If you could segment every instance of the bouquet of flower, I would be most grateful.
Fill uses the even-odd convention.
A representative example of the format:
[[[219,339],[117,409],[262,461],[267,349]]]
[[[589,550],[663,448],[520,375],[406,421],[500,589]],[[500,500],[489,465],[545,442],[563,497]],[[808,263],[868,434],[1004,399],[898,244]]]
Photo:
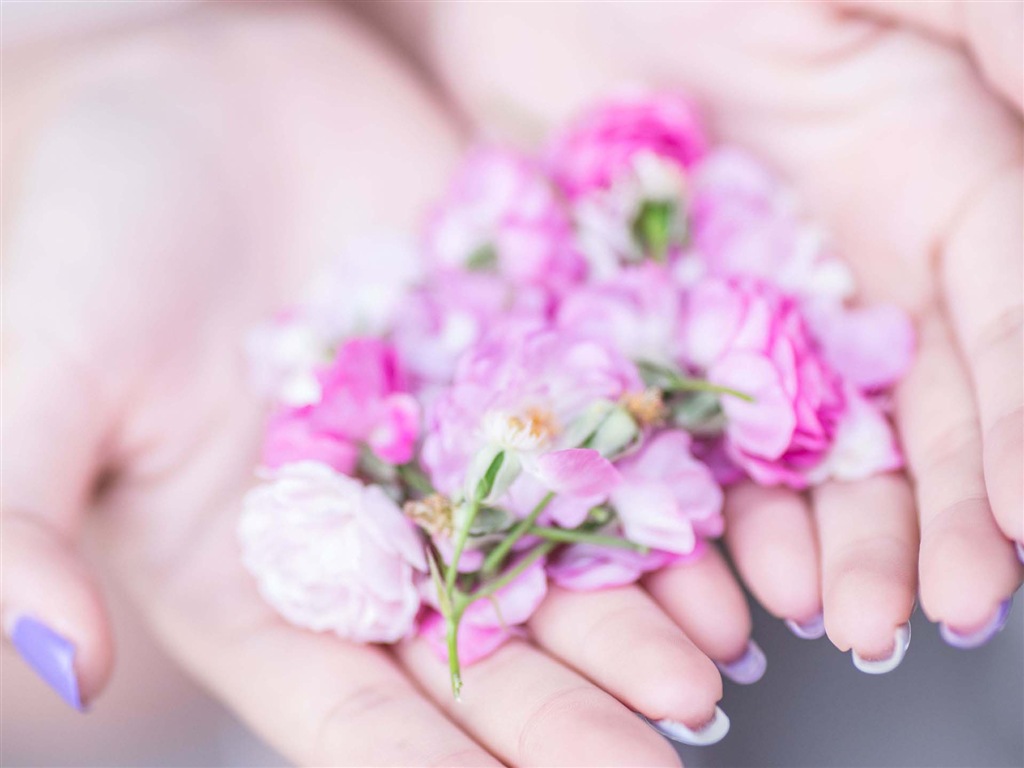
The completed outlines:
[[[276,402],[266,431],[259,485],[247,495],[239,528],[244,560],[265,599],[291,623],[362,643],[391,643],[418,632],[448,661],[455,696],[461,688],[460,666],[487,656],[522,628],[552,583],[580,591],[632,583],[644,573],[699,555],[707,539],[721,536],[723,487],[742,479],[800,489],[831,479],[856,479],[901,467],[901,456],[886,414],[886,390],[903,374],[913,353],[913,331],[907,318],[892,306],[851,307],[852,275],[785,190],[760,163],[735,147],[710,147],[692,104],[677,94],[628,93],[597,106],[557,134],[535,155],[497,146],[473,149],[430,214],[417,252],[383,280],[323,280],[310,302],[285,311],[252,335],[249,351],[258,387]],[[381,257],[367,248],[362,264]]]

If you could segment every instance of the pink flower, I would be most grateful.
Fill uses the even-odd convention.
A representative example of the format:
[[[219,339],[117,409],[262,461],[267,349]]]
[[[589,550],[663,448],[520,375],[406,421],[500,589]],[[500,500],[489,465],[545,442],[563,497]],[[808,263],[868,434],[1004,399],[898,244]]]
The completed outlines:
[[[535,161],[514,151],[492,147],[481,147],[469,153],[458,170],[444,198],[429,218],[426,233],[426,252],[435,268],[464,268],[493,269],[516,284],[537,283],[553,286],[566,286],[579,281],[585,274],[585,264],[574,248],[570,220],[550,183]]]
[[[596,283],[579,287],[564,298],[557,315],[558,326],[579,335],[604,341],[631,360],[676,366],[681,356],[682,294],[665,267],[654,263],[623,269],[612,278]]]
[[[315,430],[311,422],[301,410],[283,410],[272,416],[265,434],[262,456],[262,465],[274,469],[290,463],[301,461],[312,461],[322,463],[344,474],[350,475],[354,472],[358,461],[358,447],[348,440]]]
[[[829,248],[822,232],[801,216],[794,199],[762,165],[737,148],[715,150],[694,170],[690,207],[692,248],[707,273],[718,277],[747,276],[769,280],[785,291],[802,296],[840,301],[853,293],[853,279],[849,269]]]
[[[492,500],[497,500],[518,479],[531,485],[531,492],[519,496],[532,498],[537,487],[588,499],[606,494],[618,475],[595,450],[579,448],[585,436],[574,435],[573,426],[596,401],[616,401],[623,392],[642,387],[635,366],[602,344],[542,327],[530,329],[517,326],[497,329],[465,355],[451,384],[431,406],[422,458],[437,490],[456,499],[472,496],[478,482],[499,453],[504,456]],[[524,515],[529,509],[515,509]]]
[[[608,101],[584,113],[554,138],[545,155],[548,167],[553,179],[568,197],[575,199],[599,190],[607,189],[627,174],[632,173],[638,155],[653,156],[682,169],[691,167],[702,157],[706,148],[706,141],[694,107],[687,99],[675,93],[629,93]]]
[[[417,401],[409,394],[405,376],[393,347],[378,339],[370,338],[355,338],[345,342],[338,351],[333,362],[317,373],[323,395],[319,402],[300,411],[295,417],[308,419],[312,433],[327,435],[356,444],[366,444],[381,458],[393,464],[402,464],[412,457],[420,429],[420,410]]]
[[[451,381],[459,358],[484,335],[488,329],[499,322],[508,323],[519,320],[529,324],[547,316],[550,297],[542,288],[530,286],[513,286],[494,274],[447,269],[434,273],[426,283],[409,294],[397,317],[392,335],[396,349],[408,372],[421,383],[437,385]]]
[[[912,361],[916,344],[914,327],[906,313],[892,305],[876,305],[851,309],[836,305],[810,305],[805,308],[809,323],[827,361],[847,381],[863,392],[875,392],[892,386],[906,373]]]
[[[292,624],[316,631],[332,631],[343,638],[360,642],[393,642],[411,633],[420,604],[417,574],[426,570],[423,546],[415,530],[380,487],[364,485],[315,462],[302,462],[281,467],[270,481],[248,492],[238,530],[245,566],[255,576],[262,597]]]
[[[783,483],[800,489],[821,476],[844,420],[865,415],[862,409],[851,409],[848,387],[823,358],[794,299],[784,296],[766,284],[745,280],[708,280],[695,287],[691,294],[686,332],[689,362],[717,385],[733,388],[753,397],[753,403],[726,394],[721,401],[727,420],[725,437],[728,454],[754,480],[767,485]],[[859,467],[845,466],[845,473],[863,477],[899,464],[889,427],[879,415],[868,439],[876,444],[855,453],[863,461]]]
[[[547,581],[542,558],[528,566],[513,582],[498,590],[490,599],[480,599],[470,605],[464,613],[459,630],[457,644],[459,659],[462,664],[469,665],[490,655],[509,639],[522,632],[517,627],[529,619],[543,601],[547,591]],[[446,629],[444,618],[434,609],[421,620],[419,631],[442,660],[447,660]],[[427,593],[428,601],[437,599],[431,593]]]
[[[668,430],[656,434],[647,440],[638,452],[616,463],[623,479],[611,493],[610,501],[618,515],[626,538],[637,543],[679,554],[692,553],[699,536],[720,536],[724,526],[721,514],[723,492],[713,478],[709,469],[690,454],[690,435],[680,430]]]
[[[679,555],[655,549],[643,554],[626,549],[588,544],[576,544],[563,548],[549,562],[547,568],[549,579],[560,587],[576,591],[589,591],[605,589],[632,584],[645,574],[671,565],[694,562],[700,559],[706,550],[705,542],[699,539],[691,552],[685,555]]]
[[[246,341],[246,354],[251,382],[255,391],[260,395],[297,407],[317,402],[322,394],[316,375],[316,368],[328,361],[330,344],[306,312],[295,309],[279,313],[270,321],[262,324],[251,332]]]

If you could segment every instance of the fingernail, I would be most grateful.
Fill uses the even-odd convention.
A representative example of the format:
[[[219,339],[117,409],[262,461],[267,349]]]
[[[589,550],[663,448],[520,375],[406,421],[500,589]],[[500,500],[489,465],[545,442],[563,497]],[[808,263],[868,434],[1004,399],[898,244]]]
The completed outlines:
[[[899,666],[903,659],[909,646],[911,637],[911,627],[909,621],[896,629],[894,637],[894,643],[892,652],[887,658],[879,659],[866,659],[862,657],[853,649],[851,653],[854,666],[861,671],[868,674],[882,674],[887,673]]]
[[[817,615],[803,622],[799,622],[791,619],[784,621],[787,628],[798,638],[809,640],[820,639],[825,633],[823,615],[819,612]]]
[[[766,669],[766,658],[764,652],[752,638],[748,643],[743,655],[731,662],[715,662],[721,673],[737,684],[747,685],[755,683],[762,678]]]
[[[1012,598],[1008,598],[1000,603],[994,615],[981,627],[971,633],[962,633],[949,627],[944,623],[940,623],[939,628],[940,635],[946,643],[954,647],[962,649],[969,649],[976,648],[990,641],[1005,625],[1011,609]]]
[[[1015,542],[1015,548],[1018,559],[1024,565],[1024,542],[1019,542]]]
[[[662,735],[671,740],[684,744],[694,746],[707,746],[715,744],[722,740],[728,733],[730,726],[729,717],[716,705],[714,714],[709,722],[697,729],[693,729],[679,722],[667,719],[657,720],[648,720],[649,724]]]
[[[20,655],[35,672],[71,706],[79,711],[84,711],[74,669],[75,646],[65,638],[55,632],[43,623],[29,617],[21,617],[16,622],[10,634],[11,642]]]

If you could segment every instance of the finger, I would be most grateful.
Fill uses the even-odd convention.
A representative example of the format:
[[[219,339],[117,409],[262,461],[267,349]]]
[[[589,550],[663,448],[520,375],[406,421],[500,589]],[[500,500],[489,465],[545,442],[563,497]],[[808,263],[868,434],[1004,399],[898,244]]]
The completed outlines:
[[[456,702],[452,697],[447,665],[441,662],[424,642],[417,640],[401,645],[396,652],[409,673],[446,713],[508,764],[519,766],[585,765],[590,766],[647,766],[678,765],[678,758],[669,744],[618,701],[571,670],[522,641],[512,641],[490,657],[463,670],[462,701]]]
[[[744,483],[728,490],[725,503],[726,526],[725,539],[734,562],[745,584],[765,609],[774,615],[785,620],[790,629],[800,637],[810,639],[824,635],[817,537],[807,502],[801,495],[786,489],[761,487],[751,483]]]
[[[895,20],[907,23],[964,47],[975,60],[987,82],[1019,110],[1024,109],[1024,66],[1020,53],[1024,47],[1024,5],[1018,2],[1000,3],[961,2],[957,0],[934,0],[930,2],[909,2],[894,0],[843,0],[841,6],[888,20]]]
[[[897,391],[897,412],[909,467],[915,482],[920,522],[920,598],[925,615],[966,636],[987,623],[1020,582],[1021,570],[1011,543],[1007,541],[993,519],[987,498],[981,459],[981,435],[973,404],[968,380],[942,316],[937,311],[921,320],[919,332],[919,350],[915,365]]]
[[[675,623],[664,614],[647,593],[635,586],[591,592],[575,592],[556,587],[551,587],[543,604],[531,619],[530,628],[537,644],[615,696],[630,708],[654,720],[669,719],[697,728],[711,720],[722,693],[721,678],[713,663],[693,645]]]
[[[644,578],[643,584],[654,599],[703,653],[716,661],[721,672],[735,682],[745,684],[756,682],[765,672],[765,659],[762,651],[750,637],[752,624],[749,609],[742,591],[721,554],[715,547],[708,547],[704,555],[695,561],[680,563],[650,574]]]
[[[1024,310],[1021,288],[1024,278],[1024,173],[1019,165],[993,180],[974,198],[943,249],[943,275],[953,329],[970,374],[981,429],[985,484],[992,510],[1004,534],[1016,542],[1024,541],[1024,338]]]
[[[27,338],[21,325],[21,334],[5,336],[5,356],[3,372],[4,410],[1,441],[4,447],[0,460],[3,482],[0,608],[5,633],[26,662],[72,706],[80,710],[98,694],[109,678],[113,660],[113,647],[109,621],[99,591],[73,542],[98,469],[106,412],[87,372],[77,370],[40,338]]]
[[[887,474],[860,481],[846,483],[830,482],[815,488],[812,496],[822,562],[822,593],[825,628],[830,639],[841,651],[852,649],[855,665],[866,672],[885,672],[900,664],[909,641],[909,618],[913,608],[916,585],[917,529],[911,494],[907,481],[900,474]]]

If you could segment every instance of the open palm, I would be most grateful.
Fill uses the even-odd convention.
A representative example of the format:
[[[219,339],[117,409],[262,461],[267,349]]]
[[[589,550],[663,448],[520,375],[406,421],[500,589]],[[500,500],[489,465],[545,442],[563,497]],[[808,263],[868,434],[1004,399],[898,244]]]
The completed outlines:
[[[635,83],[684,89],[703,104],[717,137],[751,148],[793,183],[814,214],[826,223],[857,272],[864,299],[898,302],[912,312],[920,326],[916,366],[896,392],[895,415],[908,460],[908,473],[822,487],[807,495],[749,486],[736,488],[727,502],[727,542],[743,578],[767,609],[781,618],[810,624],[823,609],[828,636],[842,650],[853,648],[863,660],[903,655],[892,633],[909,618],[918,588],[924,613],[963,640],[997,620],[1022,576],[1013,545],[1024,540],[1022,509],[1022,143],[1021,4],[875,4],[859,8],[835,4],[621,3],[494,6],[441,3],[414,9],[432,33],[406,39],[434,67],[470,115],[486,130],[529,141],[610,88]],[[410,27],[394,10],[383,20],[401,34]]]

